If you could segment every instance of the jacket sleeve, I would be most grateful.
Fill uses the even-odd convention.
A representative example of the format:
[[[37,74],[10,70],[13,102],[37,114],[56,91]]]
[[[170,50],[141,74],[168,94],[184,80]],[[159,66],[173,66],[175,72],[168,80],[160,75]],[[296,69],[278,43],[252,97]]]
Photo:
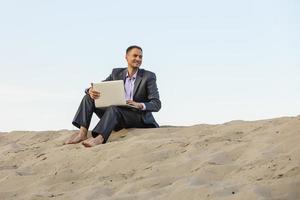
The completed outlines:
[[[149,101],[148,102],[144,102],[145,106],[146,106],[146,110],[144,111],[158,112],[161,108],[161,102],[159,98],[159,94],[156,82],[156,75],[153,73],[151,73],[151,75],[147,81],[146,90],[147,88],[148,97],[147,97]]]

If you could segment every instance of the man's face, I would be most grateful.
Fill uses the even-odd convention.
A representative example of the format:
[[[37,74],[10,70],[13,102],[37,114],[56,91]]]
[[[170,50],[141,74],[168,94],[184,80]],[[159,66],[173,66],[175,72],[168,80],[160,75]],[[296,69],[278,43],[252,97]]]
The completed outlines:
[[[128,66],[135,68],[139,68],[142,63],[142,57],[143,59],[142,51],[140,49],[135,48],[131,49],[126,55],[126,59],[128,64]]]

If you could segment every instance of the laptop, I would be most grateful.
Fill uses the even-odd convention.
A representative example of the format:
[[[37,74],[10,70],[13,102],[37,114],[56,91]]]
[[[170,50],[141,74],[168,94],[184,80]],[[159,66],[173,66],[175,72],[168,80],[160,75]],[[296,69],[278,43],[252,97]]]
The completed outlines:
[[[93,84],[93,89],[101,93],[99,98],[95,100],[95,107],[98,108],[103,108],[111,106],[121,106],[133,108],[139,109],[138,108],[132,105],[130,105],[126,103],[125,94],[124,84],[123,80],[116,80],[114,81],[108,81],[104,82],[96,83]]]

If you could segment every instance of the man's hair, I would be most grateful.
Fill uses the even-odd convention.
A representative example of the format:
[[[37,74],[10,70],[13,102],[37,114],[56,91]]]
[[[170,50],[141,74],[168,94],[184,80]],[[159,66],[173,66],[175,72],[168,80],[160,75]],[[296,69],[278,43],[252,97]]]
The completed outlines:
[[[128,52],[135,48],[139,49],[139,50],[143,51],[142,48],[136,45],[131,45],[133,46],[129,46],[126,50],[126,54],[128,54]]]

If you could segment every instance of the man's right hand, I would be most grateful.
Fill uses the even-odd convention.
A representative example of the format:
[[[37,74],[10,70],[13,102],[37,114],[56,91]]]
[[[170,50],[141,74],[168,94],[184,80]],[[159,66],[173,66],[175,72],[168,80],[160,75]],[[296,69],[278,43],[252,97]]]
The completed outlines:
[[[99,98],[100,96],[100,92],[96,91],[93,89],[93,85],[91,83],[92,87],[89,88],[88,93],[91,98],[94,99],[94,100]]]

